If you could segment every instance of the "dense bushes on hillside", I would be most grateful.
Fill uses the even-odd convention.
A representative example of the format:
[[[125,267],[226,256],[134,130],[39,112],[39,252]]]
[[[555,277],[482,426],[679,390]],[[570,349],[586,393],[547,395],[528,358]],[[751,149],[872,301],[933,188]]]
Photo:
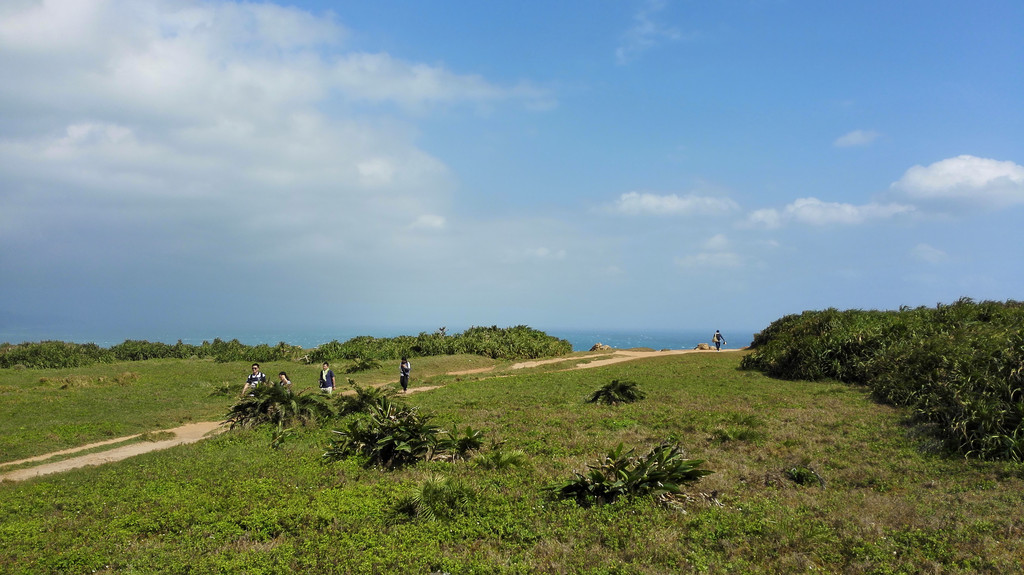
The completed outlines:
[[[54,341],[0,345],[0,369],[19,365],[29,368],[67,368],[118,361],[136,361],[165,358],[210,358],[220,362],[236,361],[261,362],[303,360],[316,363],[338,359],[387,360],[410,357],[463,354],[477,354],[496,359],[521,359],[564,355],[573,351],[570,343],[525,326],[504,328],[493,327],[473,327],[461,334],[449,335],[442,330],[431,334],[422,333],[417,336],[400,336],[392,338],[356,337],[340,344],[337,340],[322,345],[308,353],[300,347],[281,342],[272,347],[266,344],[249,346],[236,339],[225,341],[218,338],[198,345],[185,344],[179,340],[175,345],[131,339],[106,349],[93,344],[82,344]]]
[[[137,361],[166,358],[183,359],[192,357],[213,359],[219,362],[237,361],[262,362],[294,360],[304,355],[303,348],[282,342],[273,347],[263,344],[252,346],[243,344],[238,340],[224,341],[218,338],[211,342],[205,341],[200,345],[185,344],[179,340],[175,345],[141,340],[129,340],[108,348],[102,348],[93,343],[83,344],[55,341],[46,341],[37,343],[5,344],[0,345],[0,368],[9,368],[19,365],[30,368],[67,368],[118,361]]]
[[[369,336],[360,336],[341,343],[336,340],[322,345],[310,353],[310,360],[316,362],[344,359],[394,360],[403,357],[414,357],[463,354],[475,354],[497,359],[526,359],[564,355],[572,352],[572,346],[568,341],[556,338],[540,331],[522,325],[503,329],[496,326],[488,327],[473,327],[460,334],[449,335],[440,330],[432,334],[421,333],[417,336],[402,336],[391,338],[376,338]]]
[[[911,407],[922,421],[933,424],[949,447],[971,456],[1024,460],[1024,302],[978,302],[965,298],[952,304],[895,311],[834,310],[814,311],[783,317],[755,336],[751,347],[755,350],[743,360],[742,366],[784,379],[831,379],[868,386],[876,398],[894,405]]]
[[[16,366],[33,367],[66,368],[79,367],[96,363],[108,363],[114,360],[113,355],[110,351],[93,344],[80,344],[57,341],[44,341],[37,343],[25,343],[17,345],[5,344],[0,345],[0,367],[8,368]]]

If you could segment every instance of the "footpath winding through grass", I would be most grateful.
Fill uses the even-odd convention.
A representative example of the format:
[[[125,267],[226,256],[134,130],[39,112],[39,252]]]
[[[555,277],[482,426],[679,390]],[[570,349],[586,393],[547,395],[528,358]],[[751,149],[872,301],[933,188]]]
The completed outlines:
[[[25,467],[0,473],[0,481],[18,481],[79,468],[116,462],[138,455],[194,442],[224,431],[224,426],[220,421],[191,423],[165,431],[169,436],[156,440],[132,442],[139,438],[145,439],[144,434],[138,434],[96,442],[91,444],[9,462],[0,462],[0,469]],[[515,363],[507,369],[519,370],[552,364],[577,363],[568,369],[584,369],[639,359],[684,353],[697,353],[691,350],[651,351],[613,350],[606,354],[602,353],[595,359],[588,356],[587,361],[580,362],[580,358],[558,358]],[[446,375],[466,375],[493,372],[496,366],[492,366],[452,372]],[[440,385],[413,387],[409,392],[416,393],[437,389]],[[85,451],[90,452],[84,455],[63,459],[62,456]],[[102,449],[109,445],[117,445],[111,448]]]
[[[871,401],[864,389],[833,382],[782,381],[738,369],[742,353],[673,355],[565,371],[583,358],[512,371],[511,365],[469,357],[416,362],[414,388],[437,387],[404,398],[443,427],[469,425],[486,433],[483,454],[468,461],[433,461],[390,472],[364,468],[354,459],[328,464],[321,457],[331,437],[330,427],[292,429],[283,439],[271,429],[235,430],[202,441],[133,457],[124,461],[0,485],[0,572],[7,573],[751,573],[1013,573],[1023,569],[1024,472],[1018,463],[970,461],[940,452],[928,430],[908,424],[907,413]],[[11,461],[110,438],[221,418],[237,395],[245,365],[183,360],[158,360],[69,370],[0,370],[0,460]],[[669,438],[714,472],[670,499],[638,498],[587,508],[549,498],[548,489],[598,461],[619,443],[642,452]],[[438,477],[458,482],[465,497],[450,516],[434,520],[401,518],[396,504]],[[611,406],[584,403],[589,393],[612,379],[636,381],[647,397],[634,404]],[[498,470],[484,464],[494,450],[521,450],[524,461]],[[362,386],[393,382],[395,365],[355,377]],[[312,379],[311,369],[264,364],[265,373],[288,370],[299,386]],[[130,384],[112,385],[98,378],[130,369],[140,374]],[[80,375],[79,384],[61,389],[51,381]],[[494,366],[494,372],[448,375]]]

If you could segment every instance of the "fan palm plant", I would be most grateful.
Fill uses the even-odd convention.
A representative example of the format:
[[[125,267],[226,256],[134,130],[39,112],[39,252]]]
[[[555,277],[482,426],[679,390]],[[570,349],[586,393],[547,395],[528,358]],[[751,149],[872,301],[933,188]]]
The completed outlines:
[[[371,406],[378,403],[381,399],[393,397],[396,393],[393,388],[383,387],[359,386],[354,380],[349,378],[347,382],[354,390],[356,394],[335,394],[334,405],[338,416],[343,416],[355,413],[364,413],[369,412]]]
[[[624,496],[658,495],[664,493],[679,493],[682,483],[693,482],[713,471],[700,468],[704,460],[685,459],[681,447],[675,444],[665,443],[654,448],[645,457],[633,457],[633,448],[625,452],[622,444],[610,451],[606,457],[596,465],[589,466],[589,472],[585,475],[576,472],[573,479],[560,486],[553,488],[553,495],[559,499],[573,499],[581,506],[588,507],[595,503],[600,504],[611,503]]]
[[[334,431],[339,437],[333,440],[329,449],[323,456],[329,460],[337,460],[354,455],[361,455],[368,458],[367,465],[376,465],[389,470],[422,460],[429,460],[433,455],[437,441],[438,428],[430,424],[430,416],[419,414],[416,409],[400,404],[385,396],[370,406],[368,417],[351,419],[346,422],[341,430]]]
[[[334,412],[323,396],[318,393],[305,392],[295,393],[281,385],[265,385],[257,388],[251,396],[244,398],[229,409],[225,423],[229,423],[232,429],[236,427],[250,428],[265,424],[273,424],[279,427],[294,424],[309,424],[332,417]]]
[[[450,519],[464,512],[475,495],[471,487],[456,479],[440,476],[432,476],[423,481],[410,493],[402,497],[397,501],[392,509],[393,519],[420,518],[431,521]]]
[[[630,381],[621,381],[616,379],[596,390],[587,401],[589,403],[601,403],[615,405],[622,403],[631,403],[644,398],[646,393],[640,390],[637,383]]]

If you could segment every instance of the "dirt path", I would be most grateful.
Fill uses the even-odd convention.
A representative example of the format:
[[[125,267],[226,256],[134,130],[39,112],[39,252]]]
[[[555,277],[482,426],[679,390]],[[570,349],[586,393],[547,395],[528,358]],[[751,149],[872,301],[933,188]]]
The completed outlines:
[[[610,357],[598,356],[602,359],[581,362],[563,371],[593,368],[623,362],[646,358],[695,353],[715,353],[715,350],[673,350],[651,351],[609,350]],[[514,364],[510,369],[517,369],[530,368],[548,364],[566,362],[566,358],[555,358],[551,359],[532,361]],[[722,350],[728,352],[741,351],[737,350]]]
[[[226,430],[220,422],[198,422],[167,430],[176,436],[168,440],[139,442],[107,450],[0,474],[0,481],[19,481],[87,466],[115,462],[140,454],[195,442]],[[593,368],[638,359],[690,353],[710,353],[706,350],[675,350],[653,351],[609,350],[607,357],[599,354],[600,359],[580,362],[562,371]],[[0,468],[9,466],[46,460],[58,456],[96,448],[137,438],[138,434],[96,443],[12,462],[0,463]],[[556,358],[516,363],[510,367],[514,370],[525,369],[549,364],[569,362],[571,358]],[[460,375],[489,372],[495,368],[480,368],[450,373],[449,375]],[[417,393],[435,389],[441,386],[424,386],[410,389],[408,393]]]
[[[220,422],[198,422],[184,425],[169,431],[175,434],[175,438],[158,441],[135,443],[100,452],[92,453],[64,460],[0,474],[0,481],[18,481],[77,468],[119,461],[140,454],[198,441],[212,434],[219,433],[225,429]],[[4,466],[48,459],[55,456],[84,450],[108,444],[130,440],[139,436],[133,435],[40,456],[18,461],[3,463]]]

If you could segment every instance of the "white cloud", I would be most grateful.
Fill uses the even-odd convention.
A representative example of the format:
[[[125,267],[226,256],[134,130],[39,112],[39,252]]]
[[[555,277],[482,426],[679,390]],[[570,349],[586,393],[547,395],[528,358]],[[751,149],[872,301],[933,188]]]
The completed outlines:
[[[616,51],[616,60],[621,66],[634,60],[646,51],[665,41],[676,41],[682,38],[683,34],[676,28],[662,24],[657,21],[658,13],[664,10],[667,5],[667,0],[647,0],[642,7],[633,17],[633,24],[623,35],[619,46]]]
[[[732,269],[742,267],[745,258],[731,249],[733,244],[724,234],[717,234],[703,241],[701,245],[702,252],[683,255],[675,259],[675,264],[680,267],[688,269]]]
[[[75,216],[76,210],[91,209],[100,200],[132,205],[137,221],[165,220],[170,214],[237,249],[250,241],[252,227],[292,221],[294,230],[280,241],[343,245],[343,238],[388,228],[396,206],[411,213],[430,214],[412,225],[421,229],[442,228],[454,182],[446,165],[416,146],[416,128],[388,110],[378,113],[350,110],[351,101],[387,104],[422,112],[437,104],[497,105],[514,102],[535,108],[549,105],[553,96],[526,83],[503,87],[476,75],[365,52],[345,52],[343,43],[350,33],[331,17],[265,3],[203,2],[133,2],[126,0],[51,0],[0,5],[0,108],[5,129],[0,137],[0,177],[9,207],[16,197],[20,209],[83,229],[103,223]],[[330,218],[334,226],[298,225],[309,218]],[[118,211],[108,209],[101,218],[119,218]],[[202,211],[186,203],[202,197]],[[159,241],[155,232],[146,238]]]
[[[525,237],[535,246],[521,250],[522,265],[566,260],[577,244],[554,233],[538,234],[528,224],[509,223],[505,242],[494,239],[492,228],[461,220],[458,231],[449,226],[458,182],[446,164],[420,146],[420,119],[442,107],[446,115],[505,106],[545,110],[555,105],[554,95],[528,82],[505,84],[449,66],[345,47],[350,32],[331,17],[266,3],[177,0],[50,0],[0,3],[0,244],[15,256],[0,258],[4,276],[33,277],[39,285],[58,286],[73,274],[76,285],[60,289],[152,294],[188,302],[201,284],[210,297],[199,303],[218,308],[202,316],[232,315],[238,307],[251,307],[280,278],[294,278],[292,302],[337,309],[395,296],[393,290],[412,289],[395,283],[393,262],[400,258],[421,281],[415,294],[446,287],[441,277],[490,271],[478,283],[495,282],[503,248]],[[99,296],[111,318],[121,304],[116,295]],[[297,281],[316,272],[318,282]],[[288,313],[275,303],[279,317]]]
[[[514,100],[526,101],[531,108],[546,109],[553,106],[551,96],[546,91],[524,82],[511,87],[504,87],[493,84],[478,75],[460,75],[442,67],[401,61],[386,54],[354,53],[338,60],[331,69],[331,82],[349,98],[377,102],[394,102],[408,109],[416,110],[427,104],[468,102],[487,103]]]
[[[658,215],[663,216],[686,215],[706,215],[726,213],[740,208],[735,202],[727,198],[717,198],[705,196],[687,195],[681,197],[675,194],[661,195],[643,192],[629,192],[621,195],[617,202],[611,207],[611,211],[622,214],[631,215]]]
[[[919,243],[910,252],[913,257],[922,261],[933,264],[941,263],[948,260],[948,254],[942,250],[925,243]]]
[[[538,247],[534,248],[521,248],[509,249],[506,254],[511,261],[527,261],[531,260],[538,261],[551,261],[564,260],[568,254],[565,249],[552,249],[545,247]]]
[[[891,185],[891,189],[916,200],[948,200],[970,203],[983,206],[998,207],[1024,203],[1024,167],[1011,161],[1001,161],[966,155],[962,155],[934,163],[928,166],[916,165],[907,170],[901,179]]]
[[[746,223],[749,227],[756,227],[768,229],[777,229],[783,226],[783,216],[777,209],[771,208],[766,208],[753,211],[747,218]]]
[[[431,214],[422,214],[413,223],[411,227],[414,229],[427,230],[437,230],[444,229],[447,224],[446,219],[442,216]]]
[[[874,131],[866,130],[854,130],[840,137],[833,142],[834,146],[839,147],[859,147],[869,145],[882,135]]]
[[[730,242],[724,234],[717,234],[703,242],[703,249],[711,251],[724,251],[728,249],[730,245]]]
[[[815,197],[798,199],[781,210],[771,209],[756,210],[749,215],[746,222],[748,226],[772,229],[781,227],[791,222],[815,226],[842,225],[858,225],[872,220],[885,219],[914,212],[914,208],[910,205],[869,203],[861,206],[846,203],[824,202]]]
[[[675,262],[677,266],[688,269],[733,269],[741,267],[743,263],[743,257],[737,253],[731,252],[702,252],[695,254],[689,254],[682,256],[676,258]]]

